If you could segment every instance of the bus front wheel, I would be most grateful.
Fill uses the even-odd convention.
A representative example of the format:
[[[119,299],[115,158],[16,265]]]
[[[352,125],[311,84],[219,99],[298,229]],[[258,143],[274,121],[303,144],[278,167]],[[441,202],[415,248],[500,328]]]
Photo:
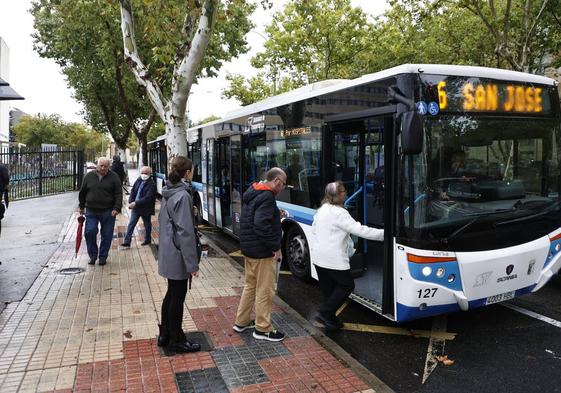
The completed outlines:
[[[311,272],[310,261],[310,257],[308,245],[306,238],[302,230],[297,227],[293,227],[288,230],[286,241],[286,256],[289,268],[293,275],[299,279],[308,280],[310,277]]]

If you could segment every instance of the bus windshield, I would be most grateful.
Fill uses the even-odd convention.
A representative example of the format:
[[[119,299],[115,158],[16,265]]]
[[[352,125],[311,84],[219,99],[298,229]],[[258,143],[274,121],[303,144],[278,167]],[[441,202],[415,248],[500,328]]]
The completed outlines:
[[[557,228],[560,217],[560,139],[559,120],[549,118],[476,116],[465,114],[424,117],[425,145],[423,154],[404,157],[402,161],[400,225],[416,243],[440,244],[443,249],[472,250],[504,247],[536,239]]]

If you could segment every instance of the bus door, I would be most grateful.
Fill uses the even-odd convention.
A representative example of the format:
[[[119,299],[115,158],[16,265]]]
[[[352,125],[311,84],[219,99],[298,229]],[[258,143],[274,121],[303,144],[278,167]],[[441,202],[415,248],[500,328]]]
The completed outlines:
[[[215,209],[214,174],[215,160],[216,158],[214,153],[215,149],[215,139],[207,139],[205,148],[206,156],[206,179],[203,179],[203,183],[206,183],[206,199],[208,211],[208,220],[207,220],[210,225],[217,225],[216,218]]]
[[[214,184],[215,206],[217,226],[233,233],[232,208],[232,193],[231,186],[232,164],[231,160],[232,156],[231,143],[230,137],[224,137],[216,140],[215,151],[216,156],[215,167],[215,180]]]
[[[348,197],[345,206],[353,218],[365,225],[381,229],[386,229],[384,210],[387,203],[386,193],[385,152],[385,138],[392,138],[393,120],[391,116],[354,120],[350,120],[329,124],[327,128],[324,151],[332,156],[323,161],[329,164],[325,168],[327,175],[326,181],[342,181],[347,191]],[[353,236],[356,251],[351,260],[351,270],[356,278],[354,295],[374,303],[377,308],[388,304],[387,311],[393,314],[393,271],[390,253],[384,251],[384,242],[371,241]]]

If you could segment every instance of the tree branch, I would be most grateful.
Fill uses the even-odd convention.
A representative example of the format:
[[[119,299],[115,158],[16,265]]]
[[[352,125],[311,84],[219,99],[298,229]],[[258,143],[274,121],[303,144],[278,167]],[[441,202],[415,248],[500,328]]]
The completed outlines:
[[[119,0],[121,12],[121,26],[123,38],[124,55],[125,61],[131,68],[138,83],[146,88],[148,96],[154,108],[162,120],[165,121],[165,109],[167,102],[164,97],[159,86],[150,78],[148,70],[139,57],[138,50],[136,45],[135,38],[131,0]]]
[[[185,117],[186,105],[190,90],[192,84],[200,63],[210,40],[211,33],[213,26],[218,0],[205,0],[201,8],[201,14],[196,31],[187,54],[181,61],[179,66],[175,66],[172,84],[172,119],[175,125],[185,124]]]

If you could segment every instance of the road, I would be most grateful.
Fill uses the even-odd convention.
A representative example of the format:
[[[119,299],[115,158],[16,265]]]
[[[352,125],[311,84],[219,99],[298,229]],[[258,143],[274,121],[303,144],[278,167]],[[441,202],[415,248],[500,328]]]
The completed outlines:
[[[475,310],[401,324],[394,323],[351,301],[342,311],[339,317],[347,324],[353,324],[360,331],[345,330],[327,335],[379,378],[397,392],[561,392],[561,311],[561,277],[556,277],[539,292],[505,303],[498,304]],[[285,273],[280,275],[278,295],[310,322],[322,298],[317,283],[305,283]],[[243,261],[239,255],[237,242],[215,229],[203,229],[204,233],[242,265]],[[436,360],[435,355],[448,357],[450,366]]]
[[[2,231],[0,239],[0,289],[0,313],[8,303],[21,300],[49,259],[58,246],[57,241],[60,233],[73,210],[77,208],[78,192],[21,200],[11,202],[2,221]]]

